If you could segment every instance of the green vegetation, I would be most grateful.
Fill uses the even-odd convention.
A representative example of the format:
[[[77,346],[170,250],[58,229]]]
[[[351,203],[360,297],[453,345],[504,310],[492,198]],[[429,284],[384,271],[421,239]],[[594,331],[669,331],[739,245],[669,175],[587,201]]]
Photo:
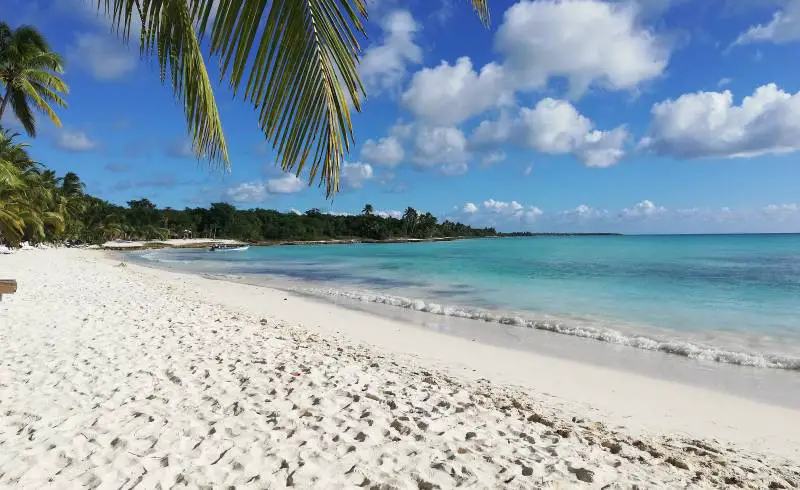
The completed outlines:
[[[453,236],[495,236],[495,229],[477,229],[449,221],[439,224],[434,216],[408,207],[401,218],[377,216],[371,203],[366,205],[361,216],[332,216],[313,209],[301,215],[261,209],[239,210],[226,203],[213,203],[209,209],[159,209],[147,199],[129,201],[125,208],[86,194],[78,176],[71,172],[61,177],[30,158],[27,145],[18,141],[18,135],[0,128],[0,243],[76,241],[98,243],[113,239],[160,239],[183,236],[229,238],[252,241],[290,240],[427,238]],[[363,0],[274,0],[268,14],[273,23],[262,34],[260,48],[248,78],[246,95],[261,111],[261,125],[281,155],[284,169],[300,171],[313,152],[311,179],[320,167],[329,195],[337,189],[339,164],[352,136],[347,103],[336,74],[355,99],[362,86],[355,68],[358,49],[348,21],[363,33],[358,17],[366,15]],[[227,163],[227,150],[195,29],[204,34],[212,3],[208,0],[106,0],[105,4],[125,38],[128,34],[133,16],[142,20],[142,53],[157,52],[163,76],[169,71],[177,96],[183,100],[198,154]],[[24,26],[14,29],[0,21],[0,116],[9,107],[30,137],[36,136],[35,111],[43,113],[57,126],[61,123],[52,106],[67,106],[61,95],[69,90],[60,77],[64,63],[35,28]],[[211,53],[222,55],[225,74],[233,56],[231,80],[234,90],[239,86],[267,2],[220,0],[211,33]],[[485,1],[473,0],[485,19]]]
[[[5,89],[0,95],[0,119],[7,108],[11,108],[29,136],[36,136],[34,109],[47,115],[54,124],[61,127],[61,122],[50,104],[66,108],[66,103],[60,95],[68,92],[68,86],[59,78],[63,71],[63,61],[59,55],[51,51],[45,39],[35,28],[24,26],[14,29],[5,23],[0,21],[0,81]]]
[[[317,209],[311,209],[302,214],[281,212],[264,209],[238,210],[228,203],[214,203],[208,208],[160,209],[147,199],[128,201],[128,207],[117,206],[89,197],[90,204],[83,213],[81,223],[86,231],[72,238],[96,243],[115,238],[138,239],[156,239],[192,237],[229,238],[253,242],[347,239],[387,240],[400,238],[469,237],[495,236],[495,229],[475,229],[463,224],[446,221],[440,224],[431,213],[419,214],[410,207],[402,218],[384,217],[366,214],[351,216],[326,214]]]
[[[58,178],[52,171],[31,160],[25,144],[16,141],[16,136],[4,130],[0,135],[0,242],[18,245],[21,241],[42,242],[73,241],[89,243],[100,243],[114,239],[164,239],[172,237],[205,237],[228,238],[250,241],[316,240],[352,238],[382,240],[405,237],[424,238],[452,236],[491,236],[496,234],[494,229],[475,229],[465,225],[448,221],[440,224],[431,213],[421,214],[409,206],[401,218],[375,216],[372,204],[367,204],[361,216],[338,216],[325,214],[315,208],[301,215],[261,209],[239,210],[227,203],[214,203],[209,208],[159,209],[147,199],[129,201],[127,207],[119,206],[86,194],[78,176],[72,172]]]
[[[123,38],[138,37],[142,55],[156,56],[163,82],[168,76],[174,91],[183,108],[197,155],[227,166],[229,162],[226,144],[212,88],[201,50],[201,40],[212,58],[219,59],[222,79],[227,79],[233,92],[252,104],[257,113],[260,127],[275,150],[282,169],[300,174],[308,165],[309,184],[316,180],[326,187],[328,197],[338,192],[341,163],[354,141],[350,112],[350,103],[358,112],[366,94],[357,69],[360,47],[357,38],[366,33],[362,21],[367,19],[366,0],[144,0],[97,0],[98,9],[111,15],[115,27]],[[469,0],[479,17],[486,25],[489,21],[488,0]]]

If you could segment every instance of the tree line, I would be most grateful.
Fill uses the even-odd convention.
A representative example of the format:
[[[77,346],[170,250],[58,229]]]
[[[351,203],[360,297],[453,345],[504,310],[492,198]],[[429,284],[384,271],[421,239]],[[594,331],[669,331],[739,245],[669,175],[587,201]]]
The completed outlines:
[[[367,204],[360,215],[331,215],[314,208],[302,214],[263,209],[243,210],[225,202],[212,203],[209,208],[159,208],[147,199],[131,200],[123,207],[85,193],[85,187],[78,176],[71,172],[61,177],[30,158],[26,144],[16,141],[16,135],[0,130],[0,240],[14,246],[23,241],[99,243],[116,239],[144,240],[189,237],[229,238],[252,242],[298,240],[355,239],[385,240],[398,238],[479,237],[497,235],[493,228],[475,228],[447,220],[441,223],[430,213],[421,213],[409,206],[400,218],[377,216],[372,205]]]

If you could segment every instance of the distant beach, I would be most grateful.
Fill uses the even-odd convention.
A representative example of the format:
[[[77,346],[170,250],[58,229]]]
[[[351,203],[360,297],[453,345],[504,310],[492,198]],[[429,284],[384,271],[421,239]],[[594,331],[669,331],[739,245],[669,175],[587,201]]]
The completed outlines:
[[[161,485],[328,488],[343,487],[450,488],[459,485],[481,488],[582,487],[702,487],[789,488],[800,484],[800,433],[795,426],[800,410],[745,399],[710,390],[570,360],[494,346],[273,289],[148,268],[86,250],[26,250],[0,258],[3,274],[18,279],[19,291],[0,302],[0,380],[0,397],[5,415],[0,421],[0,485],[14,487],[137,485],[147,489]]]

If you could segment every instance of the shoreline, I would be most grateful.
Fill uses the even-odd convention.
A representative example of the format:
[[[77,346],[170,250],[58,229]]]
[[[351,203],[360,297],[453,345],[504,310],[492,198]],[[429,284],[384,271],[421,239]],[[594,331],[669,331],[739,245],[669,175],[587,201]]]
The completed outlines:
[[[604,237],[625,235],[618,233],[590,232],[586,233],[578,232],[514,232],[510,233],[500,233],[494,236],[456,236],[421,238],[402,237],[381,240],[365,238],[350,238],[315,240],[266,240],[249,242],[232,239],[180,239],[158,240],[141,240],[125,242],[107,242],[99,247],[104,250],[121,251],[130,251],[167,248],[205,248],[216,243],[223,243],[256,246],[288,246],[321,245],[370,244],[392,244],[446,242],[466,240],[512,238],[559,237],[590,236]]]
[[[364,483],[409,488],[444,488],[460,484],[481,487],[529,488],[537,485],[678,487],[800,485],[800,412],[667,381],[563,359],[487,345],[261,286],[209,280],[201,276],[127,264],[90,251],[62,249],[26,252],[0,258],[5,273],[19,280],[20,290],[0,303],[0,316],[10,320],[0,331],[0,351],[4,360],[0,396],[7,416],[0,420],[0,483],[28,487],[76,484],[139,482],[145,487],[175,483],[250,486],[348,487]]]

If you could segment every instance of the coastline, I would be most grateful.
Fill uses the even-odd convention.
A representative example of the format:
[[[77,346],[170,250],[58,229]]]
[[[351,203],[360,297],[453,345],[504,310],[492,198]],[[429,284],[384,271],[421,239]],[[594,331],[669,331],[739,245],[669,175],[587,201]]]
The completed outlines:
[[[494,236],[454,236],[423,238],[414,238],[408,237],[379,240],[366,238],[351,238],[316,240],[267,240],[247,242],[233,239],[180,239],[158,240],[142,240],[121,242],[117,241],[106,242],[99,247],[104,250],[121,251],[130,251],[165,248],[205,248],[211,245],[222,243],[258,246],[287,246],[320,245],[365,244],[393,244],[416,243],[448,242],[462,240],[512,238],[593,236],[603,237],[610,236],[622,236],[622,234],[614,233],[591,232],[587,233],[573,232],[522,232],[518,233],[500,233]]]
[[[62,249],[24,252],[1,258],[4,274],[19,279],[20,290],[0,303],[0,317],[10,320],[0,332],[4,360],[0,399],[12,414],[0,422],[0,441],[7,440],[0,462],[0,482],[32,487],[58,471],[57,482],[87,481],[91,475],[103,482],[175,482],[178,475],[193,484],[238,484],[268,484],[314,487],[388,483],[403,488],[426,483],[444,488],[458,481],[482,487],[526,487],[549,484],[579,485],[718,486],[739,482],[743,487],[764,488],[773,483],[800,485],[800,410],[771,405],[682,384],[570,360],[484,344],[267,287],[228,282],[119,262],[92,251]]]

